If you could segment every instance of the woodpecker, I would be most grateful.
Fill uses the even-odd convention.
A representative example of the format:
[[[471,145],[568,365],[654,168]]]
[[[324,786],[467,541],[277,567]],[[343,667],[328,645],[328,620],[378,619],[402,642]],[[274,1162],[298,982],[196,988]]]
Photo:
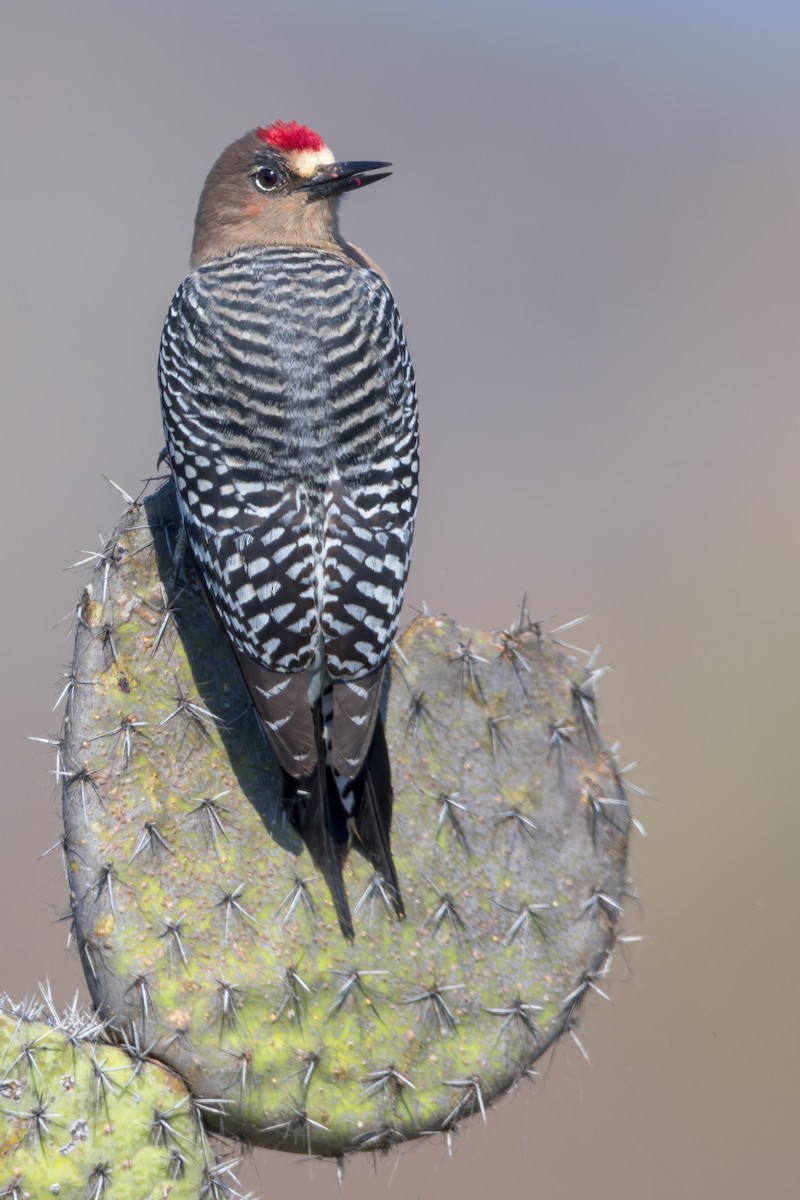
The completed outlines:
[[[164,324],[158,367],[166,446],[189,550],[212,607],[235,653],[261,725],[283,771],[284,809],[328,885],[344,937],[355,936],[342,871],[350,844],[356,845],[379,872],[398,918],[405,912],[389,842],[393,802],[390,766],[380,711],[386,668],[407,579],[418,490],[418,431],[414,376],[403,328],[391,291],[378,266],[339,233],[337,205],[343,194],[388,177],[390,162],[337,161],[319,134],[299,123],[278,121],[251,131],[225,149],[207,176],[197,211],[189,273],[177,290]]]

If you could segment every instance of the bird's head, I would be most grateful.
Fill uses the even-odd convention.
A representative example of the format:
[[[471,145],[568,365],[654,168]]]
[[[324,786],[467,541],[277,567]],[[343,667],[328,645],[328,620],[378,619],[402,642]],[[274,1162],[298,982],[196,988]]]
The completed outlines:
[[[343,194],[390,175],[390,163],[367,161],[337,162],[322,138],[309,128],[294,122],[278,121],[269,126],[256,128],[225,149],[210,171],[201,194],[196,220],[191,262],[194,266],[247,246],[289,245],[331,247],[341,244],[338,233],[336,210],[338,199]]]

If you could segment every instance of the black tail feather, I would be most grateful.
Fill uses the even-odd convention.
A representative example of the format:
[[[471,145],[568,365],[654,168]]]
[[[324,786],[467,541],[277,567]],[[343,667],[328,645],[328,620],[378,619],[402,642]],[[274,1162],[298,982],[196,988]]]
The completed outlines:
[[[334,903],[342,934],[351,941],[355,934],[342,872],[349,842],[347,818],[334,781],[327,766],[322,734],[321,712],[315,712],[317,747],[317,762],[313,774],[298,780],[286,775],[288,810],[291,821],[308,849],[313,861],[324,877]]]
[[[381,717],[379,713],[375,726],[373,737],[361,771],[353,783],[354,806],[353,815],[354,832],[365,855],[389,886],[393,906],[399,919],[405,918],[405,910],[391,851],[390,841],[393,801],[390,764]]]
[[[313,773],[298,780],[285,773],[287,810],[291,821],[323,876],[331,894],[343,935],[351,941],[355,936],[352,918],[343,878],[343,866],[351,840],[351,828],[356,845],[383,878],[396,914],[401,920],[406,915],[391,851],[390,837],[393,803],[390,764],[381,717],[377,718],[373,738],[361,771],[352,784],[353,815],[349,817],[330,768],[326,764],[321,707],[314,711],[317,745],[317,762]]]

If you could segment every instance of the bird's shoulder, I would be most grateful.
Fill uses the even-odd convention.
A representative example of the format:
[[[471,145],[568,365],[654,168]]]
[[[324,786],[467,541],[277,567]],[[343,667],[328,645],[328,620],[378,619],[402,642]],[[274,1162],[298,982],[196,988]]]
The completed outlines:
[[[262,288],[273,294],[290,296],[293,292],[318,286],[343,287],[368,295],[392,294],[381,272],[366,258],[354,259],[345,253],[314,247],[286,246],[271,246],[240,249],[202,264],[187,274],[175,295],[216,297],[226,287]]]
[[[319,328],[319,322],[347,312],[362,327],[392,327],[400,324],[395,302],[387,282],[377,270],[329,251],[315,248],[280,246],[237,251],[204,263],[188,273],[175,292],[165,321],[164,336],[179,345],[198,336],[201,340],[212,339],[219,328],[237,329],[243,326],[256,328],[265,336],[289,319],[296,332],[311,335],[311,330]]]

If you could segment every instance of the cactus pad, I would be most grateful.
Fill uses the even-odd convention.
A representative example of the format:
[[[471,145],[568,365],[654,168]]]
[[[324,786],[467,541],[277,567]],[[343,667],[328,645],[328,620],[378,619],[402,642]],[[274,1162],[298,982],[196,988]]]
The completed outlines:
[[[196,1096],[208,1098],[222,1128],[258,1144],[329,1155],[384,1147],[424,1133],[449,1130],[520,1079],[546,1047],[570,1024],[613,944],[625,873],[629,816],[619,771],[597,732],[593,673],[578,665],[533,623],[502,634],[469,633],[444,616],[419,619],[398,640],[385,717],[395,790],[392,845],[407,911],[405,922],[395,920],[380,877],[353,851],[344,870],[357,933],[353,944],[344,941],[326,888],[282,810],[278,767],[256,723],[235,659],[208,609],[188,563],[171,583],[179,520],[170,484],[127,511],[107,545],[81,601],[61,750],[68,871],[76,929],[89,987],[101,1017],[179,1073]]]
[[[36,1002],[15,1005],[0,995],[0,1197],[12,1200],[57,1196],[62,1200],[196,1200],[209,1176],[207,1142],[190,1096],[181,1080],[158,1063],[133,1059],[121,1048],[96,1041],[102,1030],[97,1021],[72,1011],[62,1015]]]

